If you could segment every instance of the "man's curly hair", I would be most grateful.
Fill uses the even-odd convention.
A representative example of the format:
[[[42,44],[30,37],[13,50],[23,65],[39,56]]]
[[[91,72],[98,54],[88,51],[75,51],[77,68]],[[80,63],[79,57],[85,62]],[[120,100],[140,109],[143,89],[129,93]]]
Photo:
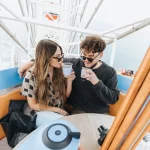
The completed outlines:
[[[103,52],[106,46],[106,45],[105,41],[100,38],[101,37],[95,36],[87,36],[85,40],[81,42],[80,47],[80,49],[85,49],[87,53],[88,52],[92,52],[91,51],[94,53],[99,52]]]

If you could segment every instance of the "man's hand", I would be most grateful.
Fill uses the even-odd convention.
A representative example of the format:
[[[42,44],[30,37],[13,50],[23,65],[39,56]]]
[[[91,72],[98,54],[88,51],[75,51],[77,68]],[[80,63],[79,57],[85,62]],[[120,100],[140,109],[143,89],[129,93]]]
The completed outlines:
[[[26,63],[18,68],[18,73],[20,77],[21,78],[25,76],[27,70],[31,68],[34,64],[34,62],[32,61],[30,61]]]
[[[96,75],[92,70],[87,70],[89,69],[83,71],[86,73],[82,76],[87,80],[90,81],[93,85],[97,84],[99,81],[99,80]]]

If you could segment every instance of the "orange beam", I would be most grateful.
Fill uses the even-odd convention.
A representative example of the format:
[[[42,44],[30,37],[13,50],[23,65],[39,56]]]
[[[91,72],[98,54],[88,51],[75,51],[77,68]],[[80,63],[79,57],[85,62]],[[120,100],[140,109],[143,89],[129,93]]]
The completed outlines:
[[[150,101],[148,104],[141,115],[136,123],[130,133],[127,137],[120,150],[128,150],[132,144],[135,140],[136,138],[139,134],[145,125],[148,121],[150,117]]]
[[[116,134],[120,126],[128,111],[138,92],[146,76],[150,69],[150,47],[149,47],[142,62],[136,75],[129,89],[125,98],[125,99],[121,105],[121,108],[117,114],[117,115],[107,136],[101,148],[101,150],[106,150],[108,149]]]
[[[150,123],[145,129],[144,131],[134,145],[131,150],[135,150],[138,145],[142,139],[143,139],[147,132],[150,132]]]
[[[117,149],[118,146],[124,137],[124,136],[133,122],[141,108],[144,103],[149,95],[150,91],[150,70],[140,90],[131,106],[126,116],[125,117],[125,118],[118,131],[109,148],[109,150],[112,150]]]

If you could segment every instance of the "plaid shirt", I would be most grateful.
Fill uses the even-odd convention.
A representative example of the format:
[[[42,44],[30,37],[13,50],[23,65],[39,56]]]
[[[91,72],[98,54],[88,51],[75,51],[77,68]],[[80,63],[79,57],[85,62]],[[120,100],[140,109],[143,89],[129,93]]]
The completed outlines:
[[[36,79],[34,75],[30,70],[28,70],[22,84],[21,93],[23,95],[26,97],[29,97],[37,100],[38,103],[38,99],[36,95],[35,96],[35,92],[37,85]],[[50,80],[50,76],[48,73],[47,78],[47,82],[49,87],[48,88],[49,103],[48,104],[49,106],[63,108],[63,99],[61,98],[55,97],[55,92],[53,88],[52,84]]]

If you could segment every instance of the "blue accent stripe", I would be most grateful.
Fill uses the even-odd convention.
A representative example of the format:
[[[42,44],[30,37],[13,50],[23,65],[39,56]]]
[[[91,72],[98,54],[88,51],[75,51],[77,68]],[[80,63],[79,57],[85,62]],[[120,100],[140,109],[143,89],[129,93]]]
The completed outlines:
[[[13,68],[9,69],[0,71],[0,90],[3,90],[17,85],[22,83],[23,79],[20,79],[18,74],[17,72],[18,68]],[[129,77],[124,76],[119,74],[117,74],[118,82],[118,86],[119,90],[126,93],[128,90],[131,84],[133,79]]]
[[[20,79],[18,73],[17,74],[18,68],[10,68],[12,69],[2,70],[0,72],[0,90],[4,90],[5,89],[10,88],[17,85],[22,83],[23,79]]]
[[[118,89],[123,92],[126,93],[128,90],[133,80],[133,78],[126,76],[118,74],[117,73],[118,83]]]

